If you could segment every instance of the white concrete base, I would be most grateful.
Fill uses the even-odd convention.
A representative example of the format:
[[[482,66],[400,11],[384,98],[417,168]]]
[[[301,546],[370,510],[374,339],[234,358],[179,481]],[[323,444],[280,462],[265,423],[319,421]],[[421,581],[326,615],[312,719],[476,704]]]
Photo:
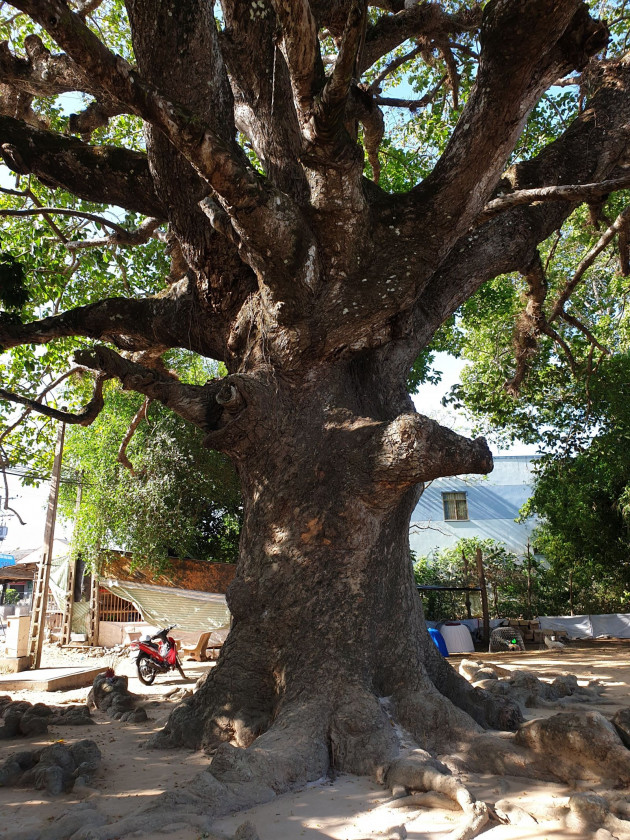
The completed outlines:
[[[56,668],[45,668],[22,671],[19,675],[8,674],[0,675],[0,692],[23,690],[52,691],[68,690],[91,685],[95,677],[106,669],[102,666],[89,668],[72,667]]]

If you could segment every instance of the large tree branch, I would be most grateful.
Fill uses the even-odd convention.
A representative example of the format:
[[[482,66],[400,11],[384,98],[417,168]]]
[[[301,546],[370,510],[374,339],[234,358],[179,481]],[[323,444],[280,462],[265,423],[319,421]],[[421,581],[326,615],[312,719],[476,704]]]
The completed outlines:
[[[74,413],[53,408],[41,402],[8,391],[0,387],[0,398],[26,406],[30,410],[69,424],[88,426],[94,421],[104,406],[102,391],[105,380],[110,378],[108,374],[102,373],[97,376],[92,398],[80,412]]]
[[[596,183],[549,186],[535,189],[518,190],[500,196],[488,202],[482,212],[476,219],[476,224],[484,222],[496,215],[517,206],[546,201],[561,201],[578,202],[589,201],[602,198],[612,192],[630,187],[630,173],[617,178],[611,179]]]
[[[360,76],[380,58],[386,55],[408,39],[420,37],[430,39],[440,36],[451,36],[477,29],[481,21],[481,6],[474,2],[469,9],[463,9],[452,14],[446,13],[441,4],[428,2],[417,4],[391,15],[384,15],[372,26],[368,28],[359,64]]]
[[[75,351],[75,361],[82,366],[99,371],[109,377],[115,377],[119,379],[124,389],[135,391],[144,395],[150,399],[159,401],[188,421],[207,431],[212,427],[208,419],[209,405],[215,394],[209,386],[197,386],[183,383],[170,373],[146,367],[126,358],[103,346],[98,346],[88,350]]]
[[[304,303],[318,277],[313,268],[312,244],[306,222],[291,198],[262,180],[237,144],[228,136],[234,123],[206,111],[195,111],[171,101],[125,61],[112,53],[68,6],[64,0],[16,0],[15,6],[28,14],[46,30],[68,54],[106,93],[124,103],[136,114],[161,131],[212,187],[231,220],[240,243],[241,256],[261,277],[264,266],[271,307],[282,301],[287,318],[294,318],[292,303],[298,298]],[[133,0],[129,5],[133,36],[154,19],[154,8],[144,0]],[[177,15],[188,16],[190,4],[183,7],[170,1],[157,17],[161,36],[169,26],[168,6],[176,22]],[[203,31],[214,36],[214,42],[205,46],[211,54],[216,44],[216,31],[208,25]],[[210,93],[213,86],[222,80],[209,78],[203,93]],[[199,0],[198,7],[212,18],[211,9]],[[143,24],[134,29],[133,20],[136,13]],[[218,60],[214,67],[219,75],[222,71],[222,64]]]
[[[509,395],[517,396],[521,385],[527,373],[531,359],[536,353],[538,346],[538,339],[546,324],[546,319],[544,308],[547,292],[547,283],[544,269],[538,250],[533,261],[524,274],[524,278],[527,285],[526,306],[522,313],[517,317],[513,338],[513,345],[516,362],[516,369],[513,376],[504,384],[504,388]]]
[[[153,237],[160,238],[156,232],[160,224],[159,220],[148,218],[135,230],[119,229],[109,236],[85,240],[67,241],[66,246],[70,251],[74,251],[96,247],[120,247],[129,248],[145,244]]]
[[[45,396],[65,380],[81,370],[81,368],[73,367],[58,377],[41,391],[34,400],[35,403],[41,403]],[[33,409],[29,404],[16,420],[4,429],[0,435],[0,446],[11,433],[16,428],[29,416]]]
[[[81,91],[96,97],[96,101],[92,102],[80,113],[71,115],[69,122],[70,131],[79,133],[87,138],[96,128],[106,126],[110,117],[124,112],[125,108],[121,103],[107,96],[103,97],[100,89],[92,84],[89,76],[83,73],[82,69],[65,54],[53,55],[43,44],[40,37],[34,34],[26,37],[24,43],[26,57],[22,58],[13,54],[6,43],[0,44],[0,84],[6,85],[8,90],[21,97],[28,97],[29,105],[32,97],[41,97],[48,98],[72,91]],[[9,116],[27,118],[4,108],[3,112]],[[30,117],[27,121],[38,128],[38,123]]]
[[[24,39],[25,58],[18,57],[11,52],[7,42],[0,43],[0,82],[8,84],[17,90],[39,97],[50,97],[73,91],[95,92],[88,78],[82,71],[66,54],[54,55],[44,46],[40,37],[33,34]]]
[[[155,190],[145,154],[111,146],[90,146],[75,138],[62,136],[50,131],[37,130],[21,121],[0,115],[0,147],[2,158],[8,167],[19,174],[33,174],[48,186],[61,188],[89,201],[115,205],[144,215],[165,218],[166,210]]]
[[[357,69],[359,57],[364,38],[367,15],[367,0],[351,0],[346,24],[339,49],[338,55],[330,75],[321,94],[321,102],[316,115],[316,122],[317,130],[327,134],[337,129],[344,112],[352,80],[358,76]]]
[[[528,270],[539,244],[561,227],[576,205],[570,202],[551,201],[528,206],[519,206],[505,212],[462,236],[438,270],[420,289],[416,303],[392,321],[389,335],[395,339],[390,348],[381,352],[391,360],[397,359],[403,369],[412,363],[420,349],[428,344],[438,327],[485,282],[502,274]],[[515,189],[537,189],[546,184],[565,184],[596,183],[611,179],[626,160],[630,143],[630,62],[624,61],[607,66],[599,88],[585,109],[561,137],[532,159],[511,167],[505,176]]]
[[[495,185],[531,110],[547,87],[559,76],[583,65],[595,51],[605,45],[608,35],[605,25],[591,20],[585,6],[578,0],[530,0],[516,4],[506,0],[496,0],[486,7],[481,28],[481,57],[476,84],[444,153],[427,179],[411,193],[417,208],[417,222],[422,228],[429,224],[435,237],[437,257],[463,234],[478,215]]]
[[[85,24],[81,17],[72,11],[64,0],[16,0],[14,5],[42,26],[93,81],[105,93],[123,103],[134,113],[161,130],[168,138],[187,158],[235,213],[239,210],[247,214],[255,207],[265,206],[265,192],[259,178],[235,143],[226,138],[225,123],[205,120],[183,106],[170,101],[123,59],[111,52]],[[131,10],[137,4],[130,4]]]
[[[127,454],[127,449],[141,421],[146,418],[148,409],[152,401],[146,396],[143,403],[132,419],[119,448],[117,455],[117,460],[126,468],[130,471],[131,475],[135,476],[136,472],[134,467]]]
[[[144,350],[153,347],[184,347],[206,356],[221,359],[225,358],[226,325],[218,315],[214,318],[216,334],[211,334],[209,314],[201,320],[188,284],[182,280],[184,285],[176,284],[164,296],[141,299],[111,298],[26,324],[17,324],[8,319],[0,320],[0,347],[4,350],[23,344],[44,344],[55,338],[78,336],[108,340],[123,350]]]
[[[303,133],[308,134],[307,127],[312,117],[314,98],[323,76],[323,68],[317,35],[317,28],[308,0],[273,0],[274,9],[282,29],[282,47],[289,73],[299,120]]]
[[[34,208],[23,208],[19,209],[13,208],[0,209],[0,217],[24,217],[40,215],[58,215],[84,219],[106,227],[110,228],[123,238],[129,233],[126,229],[102,216],[92,213],[66,208],[47,207],[43,206]]]
[[[402,414],[389,424],[384,425],[376,450],[377,454],[372,465],[373,474],[376,481],[404,488],[445,475],[456,475],[464,473],[490,473],[493,467],[492,456],[484,438],[478,438],[472,441],[420,414]]]
[[[268,179],[301,204],[306,203],[308,194],[303,168],[300,164],[302,137],[294,100],[290,75],[283,53],[277,43],[277,22],[271,14],[249,15],[250,7],[237,0],[221,0],[226,29],[219,35],[221,48],[228,69],[235,100],[235,115],[238,128],[247,136],[261,161]],[[256,53],[256,63],[243,58]],[[260,67],[271,68],[269,73],[260,73]]]
[[[597,257],[620,231],[626,230],[630,224],[630,206],[624,209],[580,262],[572,278],[562,290],[554,304],[549,320],[554,320],[563,315],[565,306],[573,292],[582,279],[585,272],[593,263]]]

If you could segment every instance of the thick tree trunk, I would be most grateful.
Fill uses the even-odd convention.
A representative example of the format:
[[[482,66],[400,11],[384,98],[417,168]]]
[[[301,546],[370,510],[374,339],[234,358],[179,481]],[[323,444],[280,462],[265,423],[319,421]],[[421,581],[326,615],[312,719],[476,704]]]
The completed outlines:
[[[412,571],[408,541],[409,519],[419,495],[419,485],[404,488],[374,478],[375,446],[373,416],[384,413],[383,405],[366,407],[364,395],[348,377],[306,377],[298,383],[276,382],[272,388],[274,401],[283,406],[281,423],[275,426],[273,406],[257,422],[266,429],[267,441],[248,448],[247,457],[236,457],[246,506],[237,576],[227,595],[234,623],[217,665],[198,692],[174,713],[157,743],[214,749],[224,740],[245,748],[261,735],[281,731],[288,745],[302,744],[305,778],[319,778],[328,768],[367,773],[377,772],[396,756],[400,744],[391,720],[400,721],[425,749],[456,742],[479,728],[477,723],[450,703],[465,709],[480,725],[513,728],[522,720],[517,709],[474,689],[441,658],[427,633]],[[383,381],[380,396],[391,390]]]

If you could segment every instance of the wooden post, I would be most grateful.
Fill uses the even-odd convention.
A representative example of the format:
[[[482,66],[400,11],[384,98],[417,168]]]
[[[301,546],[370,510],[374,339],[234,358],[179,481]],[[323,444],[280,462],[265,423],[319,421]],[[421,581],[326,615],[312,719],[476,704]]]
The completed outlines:
[[[31,659],[30,668],[40,668],[46,616],[50,573],[54,541],[54,537],[65,431],[65,424],[61,423],[58,432],[55,454],[46,518],[42,556],[38,569],[34,589],[28,653]]]
[[[531,551],[529,539],[528,538],[527,547],[527,614],[526,618],[530,621],[533,617],[532,612],[532,572]]]
[[[573,584],[573,569],[571,569],[569,575],[569,587],[570,609],[570,615],[573,616],[574,614],[574,607]]]
[[[62,646],[68,645],[70,641],[72,629],[72,624],[74,597],[75,579],[77,563],[76,558],[71,558],[68,567],[68,574],[62,623],[61,639],[60,641]],[[80,479],[77,488],[77,492],[75,508],[75,519],[78,514],[81,503],[82,493],[82,484]]]
[[[462,550],[462,558],[464,570],[464,582],[467,587],[470,585],[469,572],[468,560],[466,554],[464,550]],[[465,595],[465,605],[468,619],[472,618],[471,602],[470,598],[470,594],[468,590],[466,590]]]
[[[89,619],[88,645],[97,646],[99,641],[100,607],[99,582],[99,575],[95,569],[91,576],[90,600]]]
[[[486,644],[489,644],[490,630],[488,600],[482,554],[481,548],[477,547],[476,552],[476,563],[480,589],[481,589],[481,596],[483,620],[483,639]]]

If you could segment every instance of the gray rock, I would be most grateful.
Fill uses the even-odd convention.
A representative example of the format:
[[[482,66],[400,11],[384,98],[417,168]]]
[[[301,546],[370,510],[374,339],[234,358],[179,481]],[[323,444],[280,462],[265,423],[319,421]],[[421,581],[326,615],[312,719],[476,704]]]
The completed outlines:
[[[71,773],[74,772],[77,763],[73,756],[72,748],[61,744],[53,744],[41,750],[38,764],[41,766],[49,766],[56,765],[60,767],[64,770]]]
[[[39,755],[38,751],[22,751],[15,754],[13,757],[20,767],[22,771],[30,770],[37,762]]]
[[[239,825],[234,835],[234,840],[260,840],[259,836],[255,827],[252,822],[247,821]]]
[[[137,707],[137,708],[122,715],[121,720],[125,722],[134,723],[138,723],[143,722],[148,720],[146,710],[142,707]]]
[[[135,705],[135,697],[130,694],[116,694],[111,705],[111,709],[115,712],[125,712],[133,709]]]
[[[52,795],[60,795],[67,787],[67,779],[62,768],[57,765],[48,765],[50,766],[39,767],[35,770],[34,779],[34,785],[35,789],[44,789]]]
[[[70,751],[77,767],[85,763],[99,763],[102,757],[100,749],[94,741],[88,739],[84,739],[77,742],[70,747]]]
[[[19,704],[12,704],[12,706],[8,707],[4,714],[4,718],[3,737],[16,737],[19,733],[20,723],[24,713],[25,709],[16,707]]]
[[[30,711],[24,714],[23,714],[19,722],[19,734],[29,737],[47,733],[48,729],[48,718],[31,712]]]
[[[60,711],[54,718],[55,725],[68,726],[91,725],[95,723],[92,719],[87,705],[76,706],[72,706]]]
[[[0,787],[14,785],[19,779],[22,774],[22,769],[14,757],[9,757],[0,768]]]
[[[44,717],[48,717],[54,714],[53,710],[46,705],[42,703],[37,703],[29,709],[30,714],[38,715]]]

